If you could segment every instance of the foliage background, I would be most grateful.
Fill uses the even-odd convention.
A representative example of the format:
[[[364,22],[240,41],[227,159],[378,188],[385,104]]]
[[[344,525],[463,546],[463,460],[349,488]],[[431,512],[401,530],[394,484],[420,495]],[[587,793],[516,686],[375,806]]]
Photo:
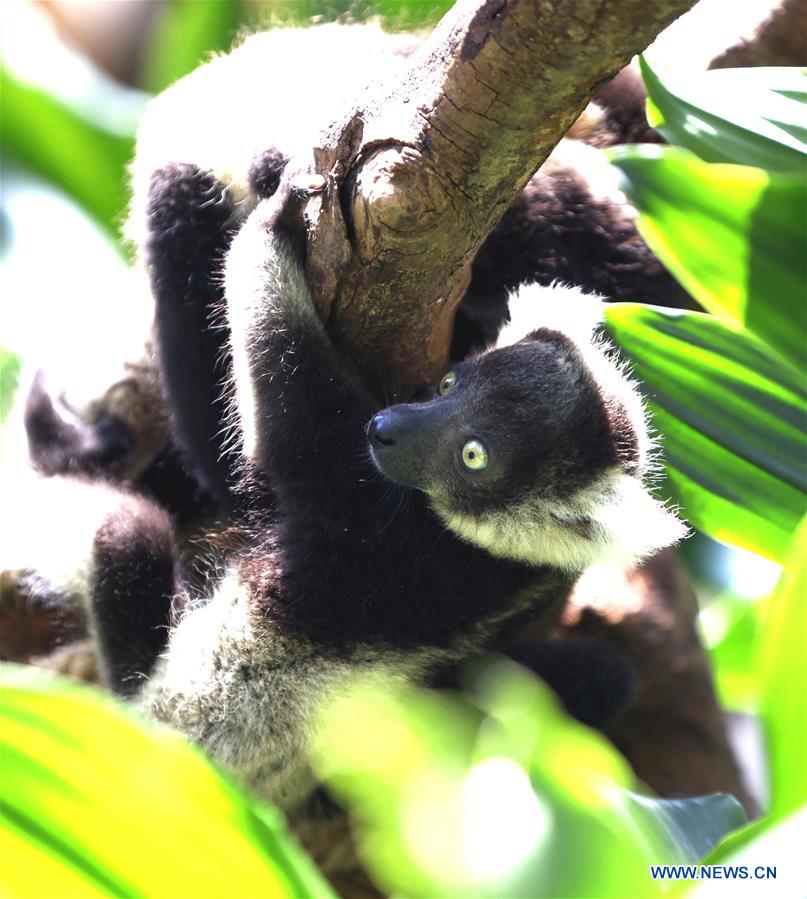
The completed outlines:
[[[624,303],[609,312],[608,327],[644,381],[657,426],[665,435],[667,466],[660,492],[678,503],[702,536],[687,548],[702,607],[701,619],[725,705],[762,721],[770,788],[765,819],[739,834],[714,857],[724,859],[764,844],[763,864],[787,852],[805,826],[807,713],[804,637],[807,633],[807,528],[798,525],[805,511],[805,217],[805,75],[793,71],[717,72],[702,76],[645,65],[651,116],[674,147],[622,150],[614,154],[647,240],[707,312],[682,314]],[[658,803],[640,795],[622,761],[606,742],[565,718],[542,688],[520,672],[496,663],[473,678],[465,697],[407,692],[391,684],[385,695],[360,695],[340,711],[322,758],[322,775],[345,800],[359,822],[369,863],[383,887],[419,895],[652,895],[646,864],[700,859],[737,821],[735,806],[717,798],[697,806]],[[80,364],[63,335],[76,325],[72,307],[123,303],[127,250],[119,240],[137,117],[148,98],[217,50],[225,50],[242,29],[280,23],[380,17],[387,27],[416,28],[434,23],[451,2],[280,0],[270,3],[180,0],[157,4],[133,86],[116,82],[73,53],[15,4],[4,9],[2,97],[4,349],[0,350],[0,417],[8,415],[20,366],[62,354],[68,365]],[[247,895],[258,882],[280,895],[328,895],[328,889],[287,836],[278,817],[224,782],[201,757],[161,732],[146,729],[87,691],[14,672],[4,673],[2,835],[19,861],[3,873],[12,895],[41,895],[34,869],[61,895],[175,894],[176,885],[215,895],[216,871],[237,871]],[[343,738],[369,724],[378,742],[366,748]],[[112,829],[111,794],[131,812]],[[743,554],[722,550],[712,539],[744,548]]]

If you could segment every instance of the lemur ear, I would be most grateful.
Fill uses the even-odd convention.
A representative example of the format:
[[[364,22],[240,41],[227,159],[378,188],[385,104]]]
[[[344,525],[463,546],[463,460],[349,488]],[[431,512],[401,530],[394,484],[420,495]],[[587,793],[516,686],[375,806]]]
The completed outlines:
[[[561,332],[581,344],[589,343],[596,328],[603,322],[604,302],[600,297],[586,293],[579,288],[555,283],[549,286],[536,284],[522,285],[510,295],[509,306],[510,321],[503,326],[496,343],[496,348],[511,346],[537,330],[544,328]]]

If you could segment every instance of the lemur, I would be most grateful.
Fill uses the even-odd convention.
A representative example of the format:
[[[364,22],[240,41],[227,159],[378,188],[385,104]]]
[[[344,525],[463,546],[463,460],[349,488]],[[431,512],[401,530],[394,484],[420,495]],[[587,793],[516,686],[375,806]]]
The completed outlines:
[[[356,673],[382,671],[421,683],[440,682],[455,665],[491,646],[502,646],[529,618],[553,624],[577,576],[593,562],[612,559],[632,564],[681,538],[685,528],[644,487],[653,456],[642,404],[635,386],[592,334],[600,305],[572,288],[521,286],[509,300],[509,321],[492,344],[453,366],[422,401],[380,408],[338,358],[304,284],[302,243],[288,213],[294,182],[283,151],[254,152],[263,136],[222,132],[219,147],[205,144],[222,124],[196,115],[244,78],[244,68],[270,58],[280,33],[260,36],[186,79],[157,101],[140,134],[132,222],[154,294],[162,374],[178,437],[210,491],[235,498],[239,529],[225,572],[202,598],[188,589],[177,559],[172,522],[160,507],[141,496],[122,492],[94,536],[85,595],[106,681],[154,717],[179,729],[253,789],[294,816],[304,815],[317,789],[309,758],[314,708]],[[548,651],[542,668],[563,699],[575,706],[576,669]],[[222,395],[219,356],[228,358],[234,389]],[[594,704],[610,704],[611,679],[603,676]],[[229,440],[239,464],[222,468],[219,459]],[[211,329],[211,314],[224,304],[222,327]],[[324,27],[316,41],[334,36]]]
[[[224,266],[224,291],[234,379],[232,416],[241,458],[240,484],[247,494],[240,547],[232,552],[228,571],[205,601],[186,601],[161,648],[168,608],[182,596],[169,519],[144,498],[127,496],[95,535],[88,603],[107,679],[119,691],[133,696],[148,714],[181,730],[248,785],[295,816],[303,813],[316,787],[309,760],[313,708],[356,673],[384,671],[429,684],[447,669],[494,643],[526,618],[553,620],[582,569],[605,558],[634,563],[680,538],[684,528],[673,514],[649,496],[643,483],[652,458],[643,408],[635,387],[591,333],[594,316],[581,326],[578,311],[593,304],[572,288],[526,287],[511,300],[512,318],[494,346],[451,368],[423,401],[381,408],[339,360],[314,307],[303,276],[300,241],[281,213],[288,207],[289,180],[272,197],[259,202],[232,239]],[[152,224],[182,231],[186,241],[201,240],[219,207],[210,203],[210,176],[178,164],[162,168],[151,181]],[[173,334],[187,313],[179,295],[162,297],[161,322]],[[156,280],[177,258],[152,256]],[[261,482],[272,484],[272,503],[263,507]],[[171,364],[187,365],[179,344]],[[158,652],[160,657],[145,679],[145,670]]]

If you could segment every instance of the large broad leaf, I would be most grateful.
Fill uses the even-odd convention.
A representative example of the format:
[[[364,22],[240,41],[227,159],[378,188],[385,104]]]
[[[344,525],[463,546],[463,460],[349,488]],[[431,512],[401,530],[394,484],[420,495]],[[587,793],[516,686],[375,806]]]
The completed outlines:
[[[750,332],[727,326],[710,315],[661,309],[637,304],[612,304],[605,313],[608,330],[629,356],[644,388],[656,426],[663,436],[664,457],[670,482],[689,522],[719,540],[745,547],[781,562],[793,531],[807,508],[807,437],[807,399],[802,378]]]
[[[61,188],[80,204],[114,237],[118,236],[127,200],[126,167],[133,154],[134,138],[108,129],[49,92],[16,76],[11,70],[4,66],[0,70],[0,91],[3,107],[3,147],[34,172]]]
[[[805,295],[805,263],[807,259],[807,179],[802,175],[775,175],[744,166],[710,165],[677,148],[637,147],[614,150],[610,157],[623,174],[623,188],[640,213],[639,228],[649,245],[680,282],[708,310],[751,329],[803,370],[807,365],[807,299]]]
[[[760,661],[762,672],[762,710],[771,775],[771,815],[780,818],[807,804],[807,679],[807,654],[804,647],[807,634],[807,519],[805,517],[793,541],[783,575],[772,600],[763,635]]]
[[[160,5],[155,18],[150,41],[146,48],[142,80],[143,86],[153,92],[157,93],[193,70],[217,51],[221,52],[229,50],[246,18],[250,4],[227,0],[170,0]],[[258,89],[273,90],[280,86],[254,86]]]
[[[286,832],[278,812],[255,803],[228,783],[204,758],[173,733],[146,727],[90,689],[4,665],[2,671],[0,746],[2,785],[0,792],[0,839],[3,843],[0,892],[19,899],[43,897],[146,896],[246,896],[335,898],[333,893]]]
[[[807,73],[797,68],[757,68],[688,73],[682,69],[675,72],[665,72],[662,78],[643,56],[639,62],[648,93],[648,119],[671,143],[685,147],[707,162],[726,162],[755,166],[772,171],[804,173],[807,161]]]
[[[409,895],[549,897],[652,896],[660,892],[650,877],[648,863],[693,862],[745,819],[736,802],[728,797],[707,797],[693,801],[665,802],[631,792],[632,777],[623,759],[603,737],[566,717],[543,685],[510,662],[490,664],[476,679],[471,701],[456,694],[403,690],[392,682],[361,689],[325,712],[318,769],[351,807],[367,860],[380,883],[391,891]]]

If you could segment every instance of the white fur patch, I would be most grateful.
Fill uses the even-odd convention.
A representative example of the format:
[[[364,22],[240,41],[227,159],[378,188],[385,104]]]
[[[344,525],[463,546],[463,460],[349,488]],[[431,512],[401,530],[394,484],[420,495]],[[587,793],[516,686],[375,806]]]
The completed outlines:
[[[581,343],[590,343],[595,328],[602,322],[604,305],[600,297],[586,293],[580,288],[555,283],[549,286],[534,284],[523,285],[510,294],[509,302],[510,320],[502,329],[496,343],[496,349],[513,345],[538,329],[545,328],[558,331]]]
[[[688,531],[675,514],[648,494],[638,479],[619,472],[611,472],[566,501],[543,501],[533,497],[500,511],[474,518],[459,515],[435,503],[433,507],[449,529],[462,539],[497,556],[536,565],[550,565],[575,575],[594,563],[613,562],[630,566],[637,564],[657,551],[682,539]]]
[[[188,610],[172,631],[168,648],[141,694],[141,706],[147,714],[178,729],[262,797],[291,812],[302,805],[317,784],[309,760],[320,705],[343,694],[356,677],[390,675],[417,682],[437,663],[451,657],[450,653],[431,650],[404,652],[375,646],[357,647],[347,658],[330,658],[301,638],[279,636],[270,619],[253,612],[247,590],[233,571],[223,579],[208,603]]]

